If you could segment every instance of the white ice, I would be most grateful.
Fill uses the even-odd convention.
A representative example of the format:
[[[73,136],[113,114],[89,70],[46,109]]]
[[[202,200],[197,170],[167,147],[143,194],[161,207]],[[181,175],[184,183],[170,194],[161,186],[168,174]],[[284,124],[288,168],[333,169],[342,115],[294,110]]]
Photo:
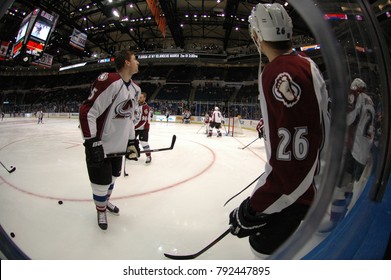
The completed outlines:
[[[153,153],[151,165],[145,165],[145,154],[141,155],[139,161],[126,161],[126,171],[130,176],[118,178],[110,201],[121,209],[119,217],[108,213],[108,228],[105,232],[98,227],[96,213],[84,158],[81,133],[76,119],[44,119],[44,124],[37,124],[36,119],[20,118],[6,118],[0,124],[0,161],[8,168],[15,166],[17,171],[10,173],[0,166],[0,224],[8,234],[14,233],[12,240],[30,259],[83,260],[156,260],[165,259],[164,254],[191,254],[199,251],[228,229],[228,215],[254,190],[252,186],[224,206],[225,202],[248,185],[263,172],[266,159],[263,140],[257,140],[247,148],[241,149],[257,137],[257,132],[244,129],[244,137],[227,137],[223,128],[223,137],[206,137],[204,127],[200,124],[186,124],[159,122],[152,123],[149,142],[152,149],[168,147],[175,133],[177,140],[173,150]],[[197,259],[232,260],[255,259],[246,238],[240,239],[230,234]]]

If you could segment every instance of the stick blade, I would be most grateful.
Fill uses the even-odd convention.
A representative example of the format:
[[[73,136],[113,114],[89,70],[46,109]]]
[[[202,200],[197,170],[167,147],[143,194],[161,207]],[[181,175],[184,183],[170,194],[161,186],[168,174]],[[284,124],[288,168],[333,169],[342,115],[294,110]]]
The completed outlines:
[[[9,169],[9,173],[11,173],[15,171],[16,169],[16,167],[12,167],[10,171]]]
[[[198,256],[196,255],[173,255],[165,253],[164,252],[164,256],[170,259],[177,260],[185,260],[194,259]]]
[[[173,135],[171,145],[170,149],[171,148],[172,150],[174,146],[176,141],[176,135]]]
[[[172,255],[164,253],[164,255],[168,258],[178,260],[184,260],[195,259],[213,246],[226,236],[228,234],[231,232],[231,228],[228,228],[228,229],[212,242],[204,248],[198,252],[193,254],[187,255]]]

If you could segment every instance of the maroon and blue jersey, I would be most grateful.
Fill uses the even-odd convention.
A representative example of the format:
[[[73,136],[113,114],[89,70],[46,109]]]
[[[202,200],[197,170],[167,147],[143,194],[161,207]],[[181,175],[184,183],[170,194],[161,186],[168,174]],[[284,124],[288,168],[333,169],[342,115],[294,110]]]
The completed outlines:
[[[281,55],[265,66],[259,80],[260,100],[261,109],[264,122],[264,133],[267,162],[265,168],[265,172],[258,182],[251,196],[251,207],[256,211],[268,214],[278,212],[294,203],[310,205],[313,201],[316,190],[314,180],[319,164],[320,152],[326,140],[329,121],[327,109],[328,97],[324,80],[315,63],[310,59],[294,52],[288,55]]]

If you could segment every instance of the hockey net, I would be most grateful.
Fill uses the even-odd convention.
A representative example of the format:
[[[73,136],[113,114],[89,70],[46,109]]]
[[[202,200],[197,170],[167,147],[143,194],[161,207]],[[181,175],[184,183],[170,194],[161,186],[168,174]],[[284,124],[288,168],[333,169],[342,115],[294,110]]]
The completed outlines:
[[[230,117],[228,118],[227,119],[226,125],[227,127],[227,132],[228,136],[236,137],[245,136],[245,135],[243,132],[240,121],[240,118],[236,117]]]

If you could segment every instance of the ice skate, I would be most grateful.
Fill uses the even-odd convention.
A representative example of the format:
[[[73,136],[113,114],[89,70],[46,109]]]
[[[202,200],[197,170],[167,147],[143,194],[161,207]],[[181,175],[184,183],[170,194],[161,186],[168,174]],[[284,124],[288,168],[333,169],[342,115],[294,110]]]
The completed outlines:
[[[113,214],[119,215],[119,208],[111,203],[109,202],[107,203],[107,207],[106,209]]]
[[[106,230],[108,226],[107,221],[106,211],[97,211],[97,217],[98,225],[102,230]]]
[[[322,234],[332,232],[339,223],[345,216],[348,210],[348,204],[346,199],[335,199],[331,207],[330,220],[323,222],[320,226],[318,230],[318,232]]]

